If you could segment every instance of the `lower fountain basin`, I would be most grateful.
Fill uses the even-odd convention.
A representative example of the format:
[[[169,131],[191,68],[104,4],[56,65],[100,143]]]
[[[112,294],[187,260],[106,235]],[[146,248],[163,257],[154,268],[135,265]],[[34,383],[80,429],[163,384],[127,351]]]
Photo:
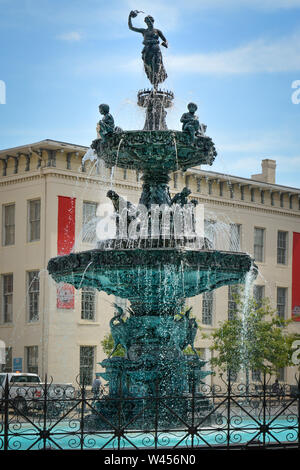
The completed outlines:
[[[244,283],[247,274],[253,265],[253,261],[249,254],[208,250],[199,250],[177,249],[140,249],[102,250],[96,249],[52,258],[48,264],[48,270],[54,281],[68,283],[78,289],[84,286],[88,286],[104,292],[130,300],[136,314],[141,315],[159,315],[163,313],[173,313],[181,307],[183,299],[196,296],[206,291],[210,291],[224,285]]]

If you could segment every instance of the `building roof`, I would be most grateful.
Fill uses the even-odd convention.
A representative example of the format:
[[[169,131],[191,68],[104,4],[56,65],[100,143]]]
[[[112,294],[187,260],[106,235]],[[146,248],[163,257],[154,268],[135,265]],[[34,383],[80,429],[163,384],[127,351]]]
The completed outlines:
[[[87,151],[88,147],[80,145],[49,139],[44,139],[44,140],[33,143],[11,148],[0,150],[0,158],[9,154],[11,156],[16,156],[21,153],[26,153],[31,151],[31,149],[57,149],[57,148],[61,149],[65,149],[73,151]]]
[[[229,184],[240,184],[241,186],[245,186],[249,185],[272,191],[279,191],[287,192],[300,193],[300,189],[292,187],[276,184],[278,183],[269,183],[249,178],[242,177],[229,174],[221,173],[208,170],[204,170],[197,168],[192,168],[186,172],[190,174],[208,179],[208,180],[221,181],[227,182]]]

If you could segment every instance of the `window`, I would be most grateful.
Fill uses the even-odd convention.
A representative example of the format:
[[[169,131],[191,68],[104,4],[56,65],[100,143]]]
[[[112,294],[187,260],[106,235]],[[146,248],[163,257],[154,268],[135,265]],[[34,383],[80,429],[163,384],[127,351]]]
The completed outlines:
[[[264,190],[261,190],[261,203],[264,204],[265,200],[265,194]]]
[[[256,370],[252,369],[251,373],[252,377],[252,380],[253,382],[257,382],[261,381],[261,372],[258,370]]]
[[[18,375],[13,375],[10,380],[10,383],[40,383],[40,380],[38,376],[36,375],[32,376],[17,374]]]
[[[284,266],[287,262],[287,248],[288,232],[280,231],[278,231],[277,242],[277,263],[280,264],[284,264]]]
[[[203,293],[202,302],[202,323],[206,325],[212,325],[213,321],[213,292],[208,291]]]
[[[81,306],[81,319],[95,321],[96,305],[96,294],[97,290],[93,288],[89,287],[83,287],[82,289]]]
[[[223,195],[223,192],[224,182],[220,182],[219,185],[219,194],[222,198]]]
[[[173,178],[173,183],[175,190],[178,186],[178,174],[176,173],[174,173]]]
[[[40,292],[39,271],[32,271],[27,273],[27,300],[28,320],[29,322],[38,321],[39,319],[39,294]]]
[[[277,289],[277,309],[278,315],[281,319],[285,319],[286,311],[286,306],[287,292],[287,288],[279,287]]]
[[[240,251],[241,247],[240,245],[240,241],[241,225],[237,224],[230,224],[230,243],[229,250],[232,251]]]
[[[233,320],[236,316],[238,309],[235,297],[239,294],[239,286],[237,285],[231,285],[233,286],[228,286],[228,320]]]
[[[261,228],[254,228],[254,255],[255,261],[259,262],[263,262],[264,260],[264,241],[265,229]]]
[[[95,346],[80,346],[80,384],[91,385],[92,385],[94,365],[95,350]]]
[[[273,192],[270,193],[271,201],[271,205],[274,206],[275,205],[274,194]]]
[[[97,219],[96,215],[97,209],[97,203],[93,202],[84,202],[83,205],[83,224],[82,237],[82,241],[88,243],[94,243],[96,240],[96,229]]]
[[[209,195],[212,195],[213,191],[213,182],[212,180],[208,180],[208,191]]]
[[[197,181],[197,192],[201,192],[201,178],[198,177],[196,181]]]
[[[204,223],[204,233],[205,237],[209,239],[212,244],[213,248],[215,246],[216,236],[215,225],[215,221],[213,220],[206,220],[205,218]]]
[[[6,246],[10,245],[14,245],[15,241],[15,204],[11,204],[3,206],[3,245]]]
[[[66,154],[66,160],[67,166],[66,164],[67,169],[71,170],[71,162],[72,152],[71,154],[70,152]]]
[[[0,364],[0,371],[3,372],[11,372],[12,370],[12,347],[6,347],[5,350],[5,362],[4,364]]]
[[[281,193],[280,196],[280,207],[283,208],[284,206],[284,194]]]
[[[39,200],[30,200],[32,201],[28,201],[28,241],[30,242],[40,240],[40,215],[41,201]]]
[[[264,293],[265,287],[261,285],[254,285],[253,288],[253,296],[257,304],[258,309],[261,306],[263,298],[264,298]]]
[[[13,274],[6,274],[2,276],[3,301],[3,323],[12,323],[13,319]]]
[[[252,187],[250,192],[251,194],[251,202],[255,202],[255,189],[253,188]]]
[[[29,346],[25,348],[26,372],[31,373],[38,374],[38,346]]]
[[[279,368],[279,370],[277,372],[278,379],[280,382],[284,382],[285,380],[285,368]]]
[[[242,186],[240,187],[241,199],[242,200],[244,200],[244,188],[246,187]]]
[[[56,167],[56,150],[47,150],[48,156],[48,161],[47,166],[49,167],[54,166],[52,167]]]

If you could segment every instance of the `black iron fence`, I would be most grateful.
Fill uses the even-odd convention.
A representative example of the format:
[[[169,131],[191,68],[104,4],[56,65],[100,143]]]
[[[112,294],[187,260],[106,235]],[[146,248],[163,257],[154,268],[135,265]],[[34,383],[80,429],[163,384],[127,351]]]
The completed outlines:
[[[10,383],[6,380],[0,386],[0,450],[83,450],[88,449],[109,450],[198,449],[218,449],[245,448],[295,447],[300,449],[300,381],[295,385],[279,385],[270,377],[264,376],[262,382],[249,384],[226,382],[222,376],[219,385],[208,386],[204,384],[196,390],[192,387],[190,393],[183,396],[167,396],[159,393],[159,384],[153,384],[153,393],[149,396],[123,396],[121,388],[118,396],[110,396],[108,390],[102,387],[95,393],[83,384],[76,387],[56,385],[46,379],[42,385]]]

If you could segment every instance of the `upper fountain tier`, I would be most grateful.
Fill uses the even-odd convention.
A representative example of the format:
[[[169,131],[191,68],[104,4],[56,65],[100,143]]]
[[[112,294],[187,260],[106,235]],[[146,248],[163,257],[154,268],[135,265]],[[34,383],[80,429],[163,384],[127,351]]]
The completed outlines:
[[[126,131],[112,132],[103,139],[95,139],[92,145],[97,154],[106,164],[109,167],[117,166],[123,168],[130,168],[141,172],[146,176],[152,176],[156,181],[162,178],[165,180],[169,173],[178,170],[186,171],[190,167],[201,165],[201,164],[212,165],[217,154],[212,139],[205,135],[198,135],[192,140],[187,132],[164,130],[146,131]]]

